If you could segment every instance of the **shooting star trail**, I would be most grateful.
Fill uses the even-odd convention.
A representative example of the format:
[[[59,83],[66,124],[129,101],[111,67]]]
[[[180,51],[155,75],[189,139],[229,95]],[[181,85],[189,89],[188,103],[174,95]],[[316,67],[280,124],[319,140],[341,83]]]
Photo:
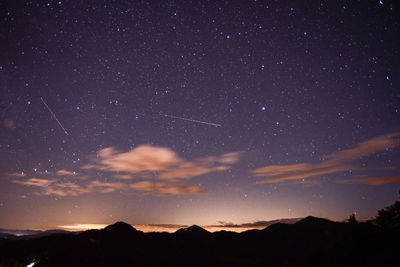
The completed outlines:
[[[188,121],[198,123],[209,125],[217,127],[221,127],[221,125],[219,124],[213,123],[202,121],[190,119],[176,116],[170,115],[159,113],[160,117],[161,116],[172,118]]]
[[[64,128],[60,122],[57,118],[54,112],[51,110],[42,97],[40,97],[41,100],[46,107],[49,111],[50,113],[53,117],[58,123],[66,135],[69,135],[65,128]]]

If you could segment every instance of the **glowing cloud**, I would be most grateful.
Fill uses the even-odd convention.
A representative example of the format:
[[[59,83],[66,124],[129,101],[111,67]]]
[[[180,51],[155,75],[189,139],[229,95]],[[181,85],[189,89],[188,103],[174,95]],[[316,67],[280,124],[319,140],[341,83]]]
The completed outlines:
[[[65,176],[63,175],[68,176],[77,175],[75,174],[77,173],[66,170],[59,170],[55,173],[60,176]]]
[[[240,156],[240,152],[234,152],[221,155],[195,159],[192,161],[187,161],[178,156],[174,151],[169,148],[146,145],[141,145],[128,152],[118,152],[112,147],[103,149],[98,152],[98,157],[93,160],[93,164],[86,165],[84,168],[101,170],[111,172],[117,172],[115,178],[128,179],[132,177],[140,177],[148,178],[150,173],[157,173],[160,179],[173,179],[190,178],[216,171],[223,171],[229,169],[231,164],[236,163]]]
[[[400,176],[390,176],[386,177],[376,177],[357,179],[349,179],[338,181],[341,183],[351,184],[352,183],[358,183],[370,185],[381,185],[393,183],[400,183]]]
[[[25,185],[31,186],[46,187],[53,183],[54,181],[52,180],[36,178],[30,178],[26,180],[13,180],[12,182]]]
[[[15,172],[13,173],[8,174],[9,177],[26,177],[26,174],[22,172],[20,173]]]
[[[349,165],[349,162],[357,160],[363,157],[371,155],[375,153],[394,148],[399,144],[400,133],[394,133],[380,136],[361,143],[354,148],[344,150],[327,156],[325,161],[315,164],[305,163],[286,165],[275,165],[259,168],[252,171],[255,176],[269,177],[257,183],[277,183],[287,181],[299,181],[297,180],[328,174],[350,171],[362,171],[366,169],[357,166]],[[376,181],[374,177],[365,179],[357,180],[371,185],[375,185],[383,181],[382,180]],[[345,180],[348,181],[356,181],[354,180]],[[392,179],[397,180],[392,177]]]
[[[172,150],[168,148],[148,145],[141,145],[130,151],[126,152],[119,152],[112,147],[107,148],[100,150],[90,164],[83,166],[83,173],[89,169],[99,170],[111,173],[109,177],[118,180],[110,180],[106,182],[95,180],[90,180],[90,176],[86,175],[78,175],[77,173],[62,169],[55,172],[37,173],[41,175],[53,175],[55,179],[30,178],[23,180],[12,180],[15,183],[31,186],[41,187],[40,192],[35,192],[38,195],[77,196],[88,193],[109,193],[117,191],[127,193],[136,193],[140,192],[160,196],[164,196],[194,194],[203,194],[207,192],[204,189],[196,185],[189,185],[182,181],[182,179],[187,179],[216,171],[224,171],[229,169],[231,165],[238,161],[241,153],[237,152],[228,153],[218,156],[214,156],[199,158],[189,161],[185,160],[180,157]],[[70,182],[65,182],[65,176],[74,176],[80,180],[76,183]],[[133,183],[128,183],[129,180],[140,177],[143,180]],[[13,174],[9,176],[23,178],[25,175]],[[149,178],[153,179],[152,181],[144,180]]]
[[[180,183],[178,184],[176,183],[172,184],[161,182],[157,182],[143,181],[137,183],[131,184],[130,187],[136,190],[148,192],[155,195],[164,196],[174,195],[197,194],[202,194],[207,192],[200,187],[193,185],[188,185]]]

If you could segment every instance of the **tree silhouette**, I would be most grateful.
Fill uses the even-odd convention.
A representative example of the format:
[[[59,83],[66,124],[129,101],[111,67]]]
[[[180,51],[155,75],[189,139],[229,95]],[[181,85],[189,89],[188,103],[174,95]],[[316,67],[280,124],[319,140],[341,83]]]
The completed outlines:
[[[356,219],[355,214],[354,213],[350,215],[348,221],[348,223],[353,224],[357,224],[358,222]]]
[[[378,211],[378,215],[375,219],[376,224],[382,227],[387,228],[395,228],[400,227],[400,201],[396,201],[395,203]],[[399,189],[399,193],[400,195],[400,191]]]

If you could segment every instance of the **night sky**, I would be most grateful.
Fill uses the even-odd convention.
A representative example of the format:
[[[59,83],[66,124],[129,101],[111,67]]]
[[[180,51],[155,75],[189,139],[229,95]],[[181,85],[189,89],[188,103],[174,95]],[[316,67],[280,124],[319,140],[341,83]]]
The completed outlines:
[[[248,225],[275,219],[304,217],[310,215],[343,221],[355,212],[357,219],[369,219],[376,215],[377,211],[397,199],[400,186],[400,29],[399,8],[394,1],[120,1],[1,1],[0,54],[0,227],[18,229],[70,228],[79,224],[108,224],[121,220],[134,225],[166,226],[183,225]]]

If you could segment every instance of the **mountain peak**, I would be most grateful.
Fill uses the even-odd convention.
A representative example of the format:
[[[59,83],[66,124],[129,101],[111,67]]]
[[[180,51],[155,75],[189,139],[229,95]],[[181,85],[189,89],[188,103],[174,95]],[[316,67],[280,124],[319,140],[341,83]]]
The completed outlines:
[[[119,221],[115,223],[104,228],[104,230],[109,231],[133,231],[131,230],[136,231],[136,229],[129,224],[126,223],[121,221]]]
[[[187,228],[186,228],[189,232],[189,230],[192,231],[203,231],[208,232],[208,231],[197,225],[193,225],[191,226]]]
[[[185,234],[196,235],[202,235],[211,233],[201,227],[197,225],[193,225],[187,228],[185,228],[179,229],[176,233],[180,234],[187,233]]]
[[[308,216],[303,219],[299,221],[296,223],[294,224],[325,224],[333,222],[327,219],[320,218],[311,216]]]

